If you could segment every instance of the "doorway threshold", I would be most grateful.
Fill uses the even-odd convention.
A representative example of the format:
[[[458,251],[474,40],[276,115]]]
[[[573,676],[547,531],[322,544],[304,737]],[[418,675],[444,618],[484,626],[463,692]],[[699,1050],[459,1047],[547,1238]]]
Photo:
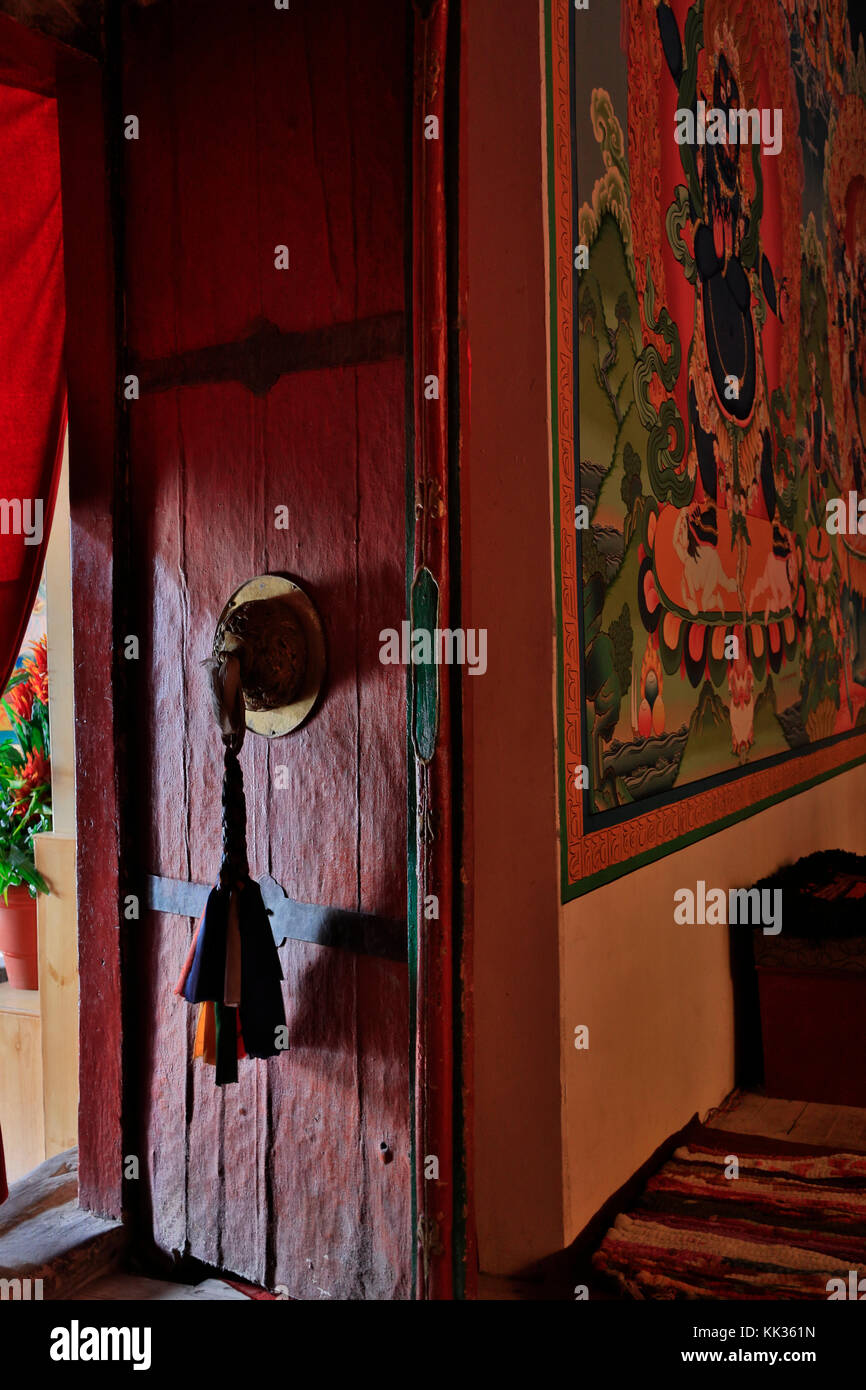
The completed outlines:
[[[10,1186],[8,1200],[0,1208],[0,1278],[4,1297],[24,1297],[62,1300],[76,1296],[84,1286],[116,1269],[127,1240],[123,1223],[87,1212],[78,1205],[78,1150],[73,1148],[51,1157]]]

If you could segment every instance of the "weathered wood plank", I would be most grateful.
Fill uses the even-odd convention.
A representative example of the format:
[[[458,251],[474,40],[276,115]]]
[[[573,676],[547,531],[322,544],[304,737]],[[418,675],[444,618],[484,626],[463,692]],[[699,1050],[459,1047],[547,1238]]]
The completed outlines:
[[[277,505],[288,508],[289,529],[270,528],[266,547],[267,568],[297,576],[318,607],[325,631],[328,671],[319,713],[290,737],[268,743],[269,776],[268,813],[272,829],[272,874],[293,899],[353,910],[358,906],[357,865],[357,698],[355,652],[356,482],[353,371],[339,370],[282,379],[268,398],[262,446],[269,464],[264,477],[264,514],[273,521]]]
[[[836,1107],[837,1113],[826,1138],[823,1142],[843,1150],[866,1151],[866,1111],[861,1107]]]
[[[282,379],[269,397],[263,442],[265,457],[284,464],[265,473],[265,512],[272,517],[277,504],[288,506],[289,531],[273,531],[268,542],[268,568],[297,574],[316,602],[324,623],[328,657],[327,685],[319,713],[290,738],[269,743],[267,807],[270,836],[271,873],[291,896],[350,910],[358,907],[358,706],[354,641],[357,491],[353,372],[343,370]],[[352,957],[291,941],[279,954],[284,967],[290,1051],[269,1063],[271,1168],[270,1185],[272,1284],[284,1284],[293,1298],[356,1297],[362,1202],[361,1105],[356,1054],[356,966]]]
[[[168,1252],[181,1252],[185,1249],[187,1226],[187,1162],[186,1119],[192,1013],[172,991],[188,949],[189,923],[156,915],[137,924],[143,949],[138,958],[143,964],[138,992],[136,1025],[137,1067],[133,1082],[140,1105],[135,1117],[138,1134],[131,1136],[140,1165],[140,1176],[130,1195],[143,1202],[143,1212],[158,1247]]]
[[[407,839],[405,758],[395,756],[395,743],[406,722],[406,670],[379,661],[381,630],[398,627],[405,609],[404,439],[406,434],[405,372],[391,366],[360,368],[356,373],[359,494],[359,544],[365,560],[358,573],[359,765],[359,903],[364,910],[385,912],[403,922],[403,959],[407,959],[406,874],[394,870],[404,864]],[[364,959],[358,961],[358,1024],[357,1049],[362,1101],[365,1195],[364,1226],[371,1236],[361,1280],[365,1297],[378,1300],[410,1297],[411,1185],[409,1114],[410,1086],[408,1008],[408,969]]]
[[[285,1284],[290,1296],[304,1299],[360,1297],[364,1216],[364,1167],[361,1149],[361,1105],[356,1050],[355,957],[294,943],[280,952],[285,972],[290,1047],[286,1056],[269,1062],[272,1123],[271,1217],[273,1224],[273,1284]]]
[[[78,1069],[78,1024],[79,1002],[75,897],[75,870],[76,850],[74,837],[47,832],[35,838],[35,863],[51,887],[50,895],[40,895],[37,901],[42,1065],[42,1109],[44,1117],[44,1157],[50,1157],[75,1145],[78,1131],[79,1080]]]
[[[43,1076],[41,1038],[41,1020],[38,1014],[38,993],[28,991],[15,991],[6,983],[0,986],[2,1004],[0,1011],[0,1113],[3,1119],[3,1143],[7,1178],[10,1183],[22,1177],[45,1159],[45,1144],[43,1102]],[[16,1011],[16,997],[20,994],[36,997],[37,1009],[35,1013],[28,1007]]]
[[[81,1208],[78,1203],[78,1151],[72,1148],[50,1159],[10,1187],[9,1199],[0,1209],[0,1278],[43,1280],[42,1296],[46,1301],[73,1298],[79,1289],[97,1275],[104,1274],[115,1266],[126,1243],[126,1234],[120,1222],[103,1219]]]
[[[833,1126],[840,1114],[840,1107],[814,1102],[806,1105],[789,1134],[789,1138],[798,1143],[828,1146],[834,1141],[829,1138]],[[866,1112],[861,1111],[859,1116],[861,1129],[866,1134]]]
[[[411,1283],[411,1177],[408,1090],[409,1086],[408,967],[361,957],[357,963],[358,1015],[357,1049],[363,1107],[364,1199],[363,1230],[368,1243],[362,1246],[363,1262],[359,1271],[361,1291],[358,1296],[379,1301],[409,1298]]]
[[[215,624],[228,597],[239,584],[259,571],[258,551],[261,544],[261,479],[256,450],[258,404],[241,386],[232,384],[179,393],[179,431],[184,441],[185,471],[184,549],[182,579],[188,597],[185,618],[187,644],[183,675],[187,720],[184,752],[191,877],[202,882],[215,881],[221,857],[222,744],[213,719],[201,661],[211,654]],[[215,1087],[213,1069],[193,1064],[187,1183],[187,1238],[192,1254],[214,1265],[260,1281],[264,1273],[263,1251],[256,1235],[258,1204],[255,1178],[257,1145],[255,1063],[241,1067],[238,1084],[221,1091]],[[266,851],[266,827],[261,798],[265,755],[259,740],[248,737],[240,759],[246,786],[249,858],[253,873],[260,873]],[[173,1002],[192,1017],[196,1013],[177,998]]]
[[[399,628],[405,612],[405,367],[401,365],[360,368],[356,373],[359,492],[359,550],[364,562],[359,566],[356,623],[359,713],[359,837],[360,903],[364,910],[406,922],[406,874],[394,870],[406,860],[405,758],[395,756],[395,742],[405,724],[407,677],[406,667],[383,664],[380,659],[380,632]]]
[[[132,405],[130,424],[134,561],[138,581],[136,625],[141,651],[138,663],[133,668],[139,727],[155,733],[147,742],[147,757],[136,778],[143,804],[153,812],[142,816],[142,837],[139,867],[187,879],[190,869],[189,830],[187,819],[186,735],[187,697],[184,675],[189,660],[187,624],[188,590],[185,581],[184,541],[186,502],[184,441],[178,418],[179,401],[174,397],[155,400],[143,400]],[[144,459],[149,466],[135,466]]]
[[[178,400],[174,396],[132,403],[130,410],[131,498],[134,568],[137,579],[135,635],[140,639],[140,656],[131,673],[137,727],[143,732],[131,785],[139,828],[136,890],[144,903],[143,871],[149,868],[188,878],[190,865],[185,750],[186,587],[183,582],[185,501],[183,437],[178,425]],[[188,1010],[172,991],[189,946],[190,922],[143,913],[131,927],[131,966],[138,984],[130,993],[132,1034],[136,1042],[132,1143],[141,1163],[141,1179],[130,1187],[130,1195],[141,1204],[140,1217],[159,1248],[169,1252],[185,1249],[187,1225],[187,1155],[186,1122],[191,1021]]]

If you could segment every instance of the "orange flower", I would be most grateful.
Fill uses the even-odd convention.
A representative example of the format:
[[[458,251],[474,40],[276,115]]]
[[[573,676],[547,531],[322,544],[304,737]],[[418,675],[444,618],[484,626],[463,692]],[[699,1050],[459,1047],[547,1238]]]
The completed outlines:
[[[4,698],[17,718],[26,722],[31,719],[33,707],[33,691],[29,681],[24,681],[7,691]]]
[[[50,761],[42,752],[30,751],[19,775],[10,787],[13,803],[13,814],[24,815],[31,795],[41,787],[50,785]]]
[[[27,673],[30,687],[34,697],[44,704],[48,702],[47,643],[47,637],[43,635],[32,647],[33,657],[23,659],[22,666]]]

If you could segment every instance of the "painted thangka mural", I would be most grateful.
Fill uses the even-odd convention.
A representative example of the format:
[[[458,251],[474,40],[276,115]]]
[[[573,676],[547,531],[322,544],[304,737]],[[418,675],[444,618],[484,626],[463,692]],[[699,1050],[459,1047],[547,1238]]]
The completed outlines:
[[[849,766],[866,754],[866,53],[858,0],[589,0],[550,0],[548,13],[553,402],[560,596],[563,895],[574,895]]]

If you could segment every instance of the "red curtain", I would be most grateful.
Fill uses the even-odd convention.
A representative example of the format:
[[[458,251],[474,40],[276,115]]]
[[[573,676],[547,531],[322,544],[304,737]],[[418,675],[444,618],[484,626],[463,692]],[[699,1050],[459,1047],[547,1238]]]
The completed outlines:
[[[22,642],[43,567],[61,463],[66,415],[66,399],[63,354],[65,324],[60,166],[56,99],[45,94],[0,84],[0,691],[4,690]]]
[[[49,96],[20,87],[0,85],[0,693],[5,688],[22,642],[41,575],[57,489],[66,419],[66,399],[63,354],[65,324],[60,166],[56,100]],[[8,1195],[0,1134],[0,1203]]]

